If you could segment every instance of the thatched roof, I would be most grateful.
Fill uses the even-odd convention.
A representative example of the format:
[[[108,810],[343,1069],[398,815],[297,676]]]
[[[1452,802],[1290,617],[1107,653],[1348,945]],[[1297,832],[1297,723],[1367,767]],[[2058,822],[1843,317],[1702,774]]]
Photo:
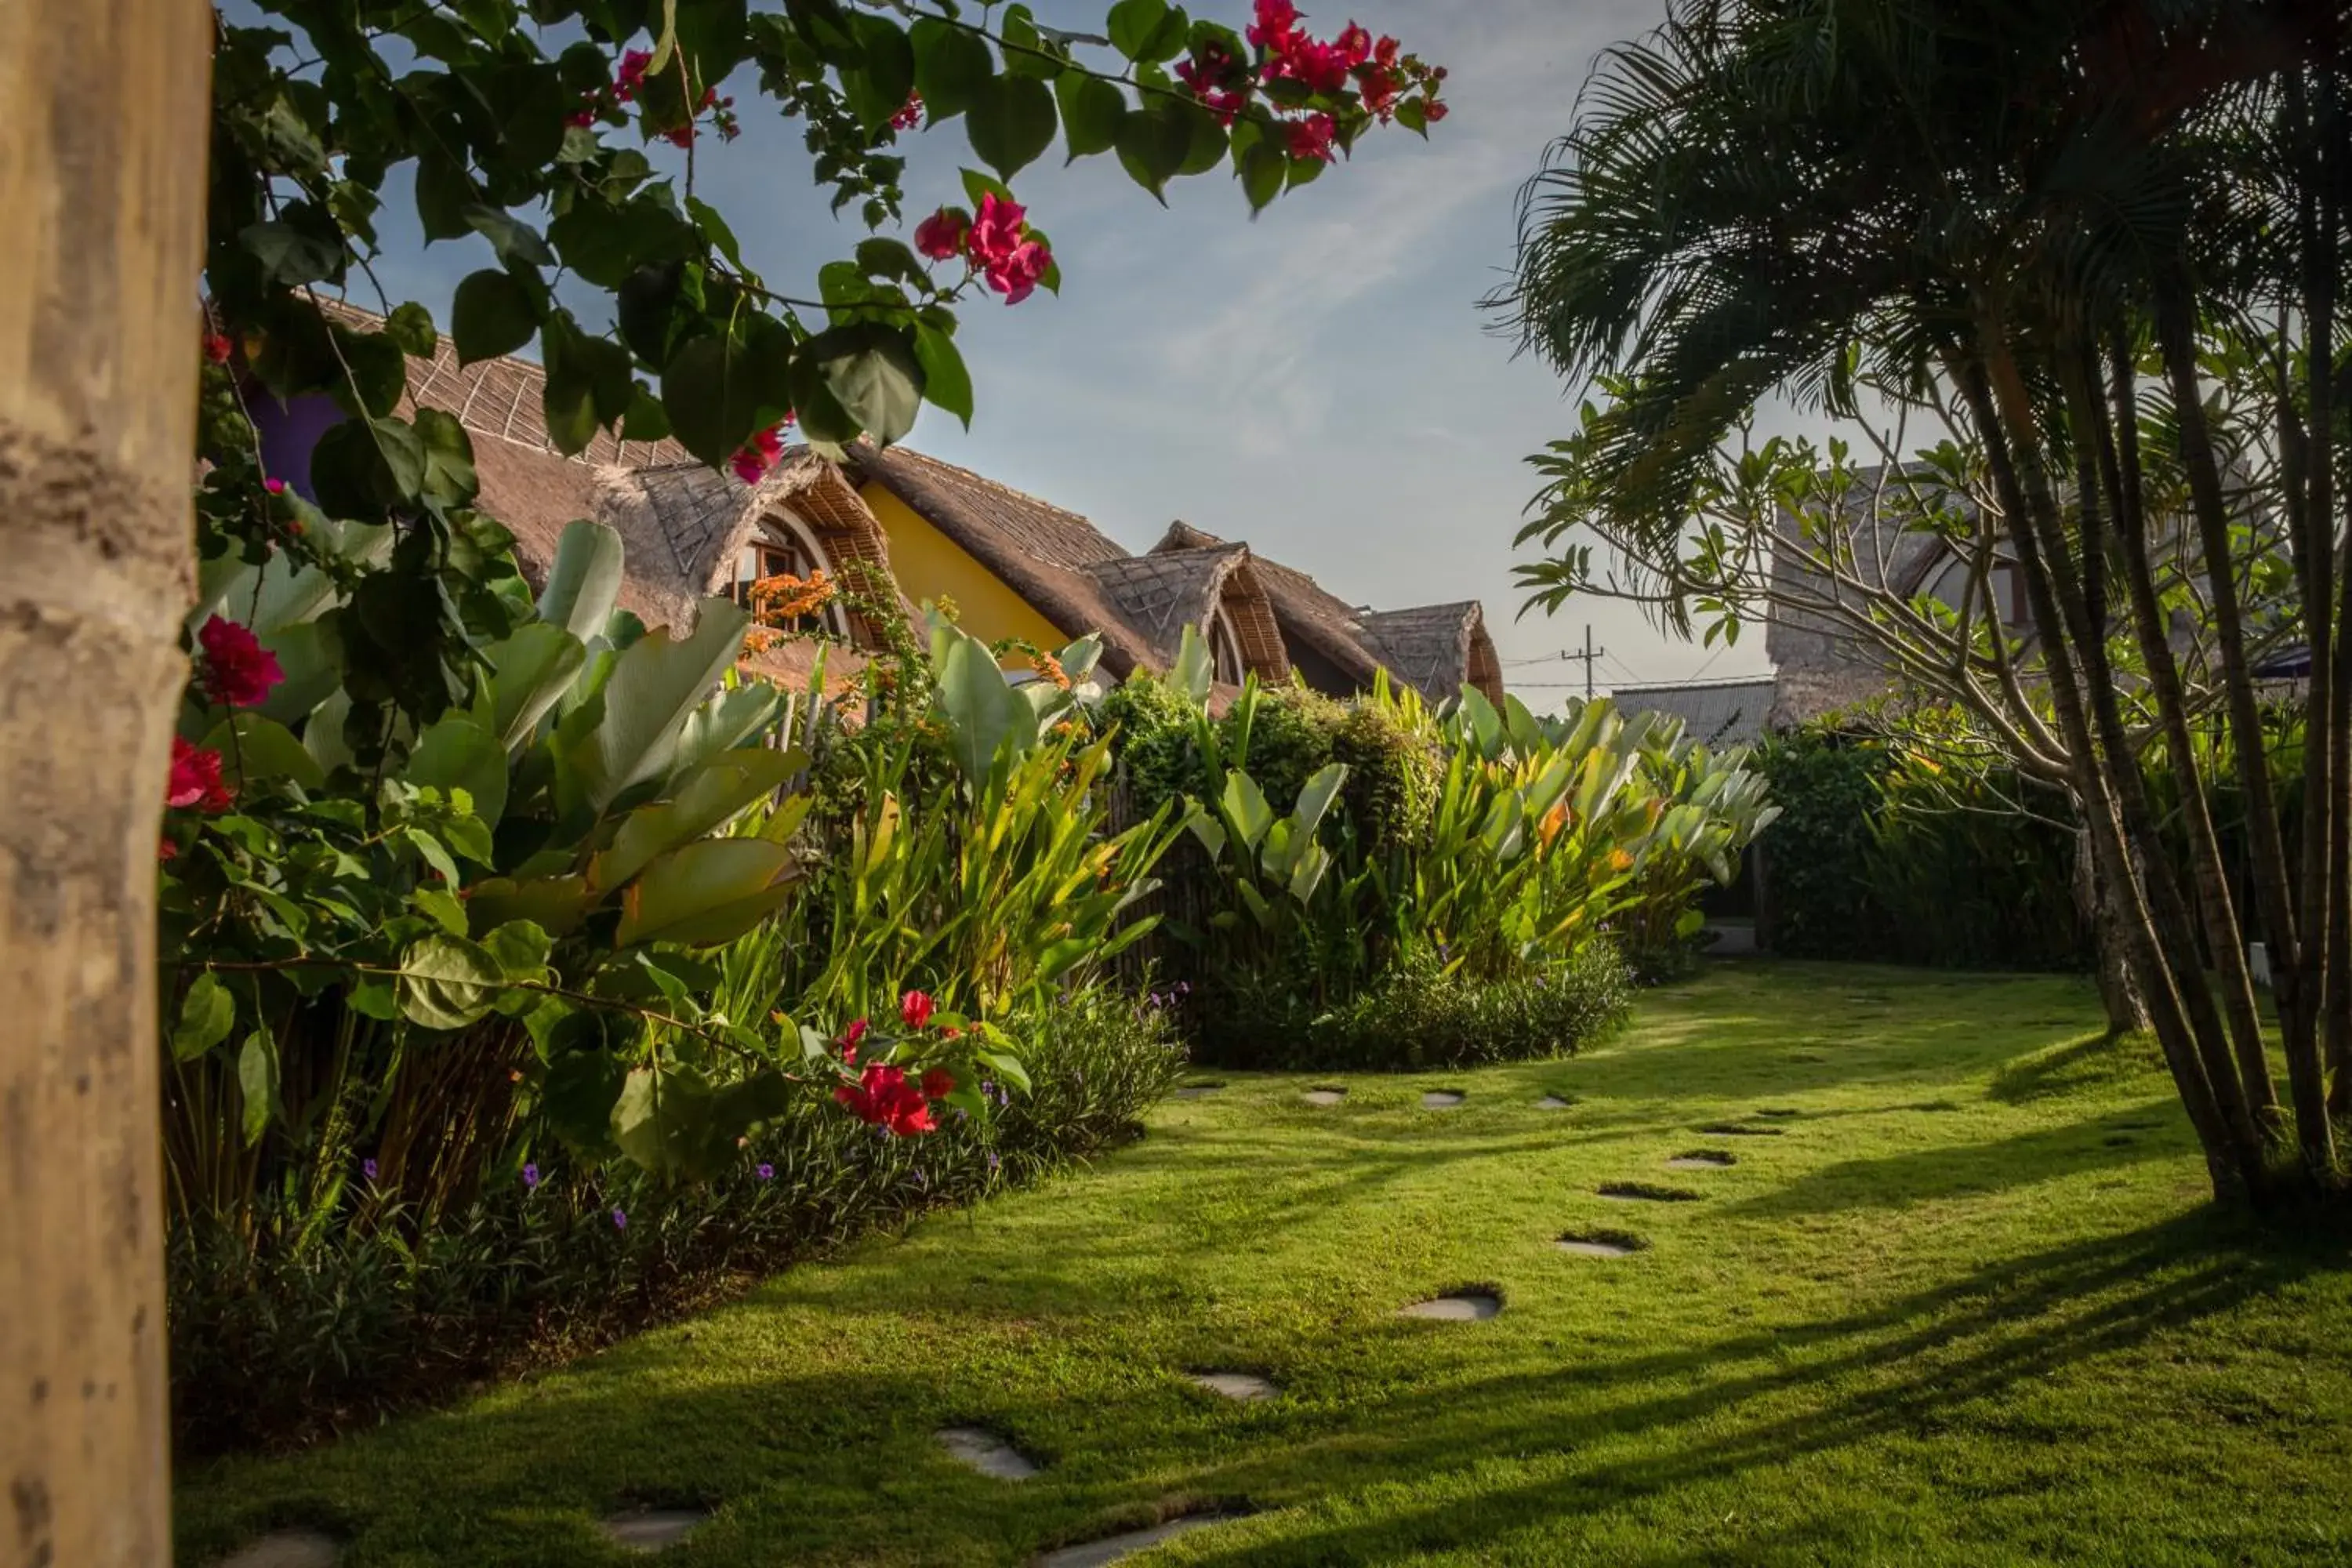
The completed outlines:
[[[1365,637],[1389,668],[1433,701],[1452,697],[1466,683],[1496,702],[1504,696],[1499,660],[1477,601],[1462,602],[1368,614],[1362,617]]]
[[[1355,609],[1328,592],[1306,574],[1254,553],[1251,563],[1284,632],[1322,657],[1359,687],[1369,687],[1381,667],[1433,700],[1451,699],[1465,682],[1497,702],[1504,693],[1499,662],[1477,601],[1385,612]],[[1176,555],[1225,545],[1223,542],[1180,521],[1171,524],[1153,553]]]
[[[1161,666],[1171,665],[1181,652],[1183,630],[1189,626],[1205,636],[1221,608],[1235,632],[1244,668],[1270,680],[1286,679],[1289,667],[1272,608],[1256,578],[1253,561],[1245,545],[1225,545],[1209,549],[1129,557],[1095,563],[1087,569],[1114,602],[1131,626],[1145,637]]]
[[[1102,665],[1122,680],[1136,670],[1165,668],[1150,637],[1130,623],[1108,585],[1088,569],[1131,557],[1087,519],[962,468],[899,447],[883,449],[861,442],[850,454],[851,473],[877,483],[919,514],[1033,606],[1063,635],[1074,639],[1097,632],[1103,637]]]

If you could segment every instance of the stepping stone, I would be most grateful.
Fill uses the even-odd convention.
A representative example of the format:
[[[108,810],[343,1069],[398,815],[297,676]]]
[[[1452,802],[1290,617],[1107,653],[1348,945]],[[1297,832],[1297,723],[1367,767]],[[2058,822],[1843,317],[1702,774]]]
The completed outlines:
[[[1563,1235],[1557,1243],[1559,1249],[1576,1256],[1607,1259],[1627,1258],[1642,1250],[1647,1244],[1625,1233],[1611,1231],[1592,1231]]]
[[[1423,1095],[1421,1103],[1423,1109],[1439,1110],[1457,1108],[1465,1103],[1466,1094],[1453,1090],[1430,1090]]]
[[[627,1551],[640,1554],[656,1554],[678,1544],[710,1517],[704,1510],[646,1510],[613,1515],[599,1522],[599,1529],[608,1539]]]
[[[1225,1372],[1187,1374],[1192,1382],[1223,1397],[1239,1402],[1251,1403],[1271,1400],[1280,1394],[1279,1387],[1269,1380],[1253,1373]]]
[[[1830,1060],[1830,1057],[1815,1052],[1791,1052],[1784,1059],[1792,1064],[1815,1065],[1825,1063]]]
[[[1057,1549],[1032,1558],[1032,1568],[1099,1568],[1194,1530],[1246,1516],[1230,1511],[1190,1515],[1143,1529]]]
[[[1729,1167],[1737,1163],[1737,1157],[1727,1152],[1702,1150],[1689,1152],[1664,1162],[1665,1168],[1675,1170],[1713,1170]]]
[[[1758,1137],[1783,1135],[1784,1129],[1775,1127],[1759,1127],[1725,1122],[1704,1125],[1696,1130],[1704,1133],[1714,1136]]]
[[[1338,1106],[1343,1102],[1347,1090],[1343,1088],[1317,1088],[1305,1092],[1303,1097],[1307,1103],[1321,1107]]]
[[[1043,1468],[993,1432],[980,1427],[952,1427],[940,1429],[934,1436],[954,1458],[982,1474],[1008,1481],[1026,1480],[1040,1473]]]
[[[1536,1102],[1537,1109],[1547,1110],[1559,1110],[1568,1109],[1574,1103],[1571,1100],[1554,1095],[1546,1095]]]
[[[1658,1202],[1666,1203],[1697,1201],[1701,1194],[1679,1189],[1664,1187],[1639,1183],[1614,1183],[1604,1184],[1598,1189],[1598,1195],[1605,1199],[1632,1202]]]
[[[1792,1120],[1801,1116],[1801,1112],[1794,1109],[1761,1109],[1755,1113],[1758,1118],[1772,1120]]]
[[[1175,1091],[1175,1098],[1187,1100],[1203,1098],[1222,1090],[1226,1085],[1220,1083],[1205,1083],[1183,1086]]]
[[[273,1531],[222,1562],[218,1568],[334,1568],[340,1559],[340,1547],[333,1539],[319,1531],[303,1529]]]
[[[1497,1316],[1504,1307],[1501,1299],[1492,1292],[1465,1289],[1400,1308],[1396,1315],[1424,1320],[1458,1322],[1486,1321]]]

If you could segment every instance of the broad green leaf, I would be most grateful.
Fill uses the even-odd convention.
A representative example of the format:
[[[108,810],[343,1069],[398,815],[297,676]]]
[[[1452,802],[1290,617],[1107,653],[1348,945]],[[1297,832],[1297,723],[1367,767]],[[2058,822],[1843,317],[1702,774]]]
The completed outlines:
[[[724,687],[697,709],[681,731],[673,766],[681,771],[695,767],[748,742],[780,721],[791,704],[783,693],[764,680],[750,679]],[[798,752],[792,752],[795,771],[806,762]]]
[[[1176,175],[1190,155],[1192,143],[1192,126],[1181,103],[1163,102],[1126,114],[1118,132],[1117,149],[1120,161],[1131,177],[1157,198],[1161,196],[1168,180]]]
[[[497,960],[482,946],[462,938],[444,934],[426,937],[411,945],[402,956],[400,984],[402,1010],[410,1020],[431,1030],[454,1031],[474,1024],[489,1011],[506,976]]]
[[[765,321],[741,337],[704,336],[686,344],[671,359],[662,373],[662,403],[676,437],[695,456],[713,467],[722,465],[761,428],[764,418],[778,416],[793,404],[791,333],[773,321]]]
[[[1200,706],[1207,703],[1213,680],[1214,664],[1213,652],[1195,626],[1188,625],[1184,627],[1178,657],[1169,674],[1170,684],[1192,705]]]
[[[994,76],[994,60],[987,46],[972,30],[936,18],[917,19],[908,32],[914,56],[916,89],[922,96],[928,118],[935,123],[965,112]]]
[[[275,1039],[266,1026],[248,1033],[240,1050],[237,1064],[237,1078],[242,1105],[242,1131],[247,1147],[257,1143],[266,1131],[278,1099],[280,1076],[278,1054]]]
[[[1181,6],[1170,6],[1165,0],[1120,0],[1108,12],[1107,30],[1113,46],[1129,59],[1140,63],[1163,63],[1183,50],[1192,29],[1190,20]]]
[[[799,350],[796,362],[814,368],[831,395],[865,432],[886,447],[902,437],[912,429],[923,397],[926,374],[908,334],[872,321],[833,328],[808,340]]]
[[[1092,939],[1071,939],[1051,944],[1042,953],[1038,961],[1037,980],[1042,984],[1051,984],[1060,979],[1101,945]]]
[[[1241,158],[1240,174],[1245,194],[1254,214],[1263,210],[1280,196],[1286,186],[1287,173],[1287,157],[1279,148],[1262,142],[1248,148]]]
[[[468,226],[489,241],[502,263],[520,261],[531,266],[543,267],[556,265],[556,256],[535,228],[501,209],[484,204],[469,204],[463,212]]]
[[[556,740],[559,803],[566,816],[583,809],[599,815],[626,788],[659,778],[673,763],[684,726],[739,654],[749,615],[730,600],[712,598],[700,605],[693,635],[680,641],[669,628],[650,632],[619,655],[595,701],[574,710],[559,723]]]
[[[568,1147],[585,1156],[595,1157],[612,1148],[612,1120],[629,1071],[625,1063],[601,1049],[575,1049],[553,1056],[541,1088],[541,1106],[551,1128]]]
[[[1228,773],[1222,805],[1226,825],[1244,847],[1255,852],[1276,818],[1257,784],[1245,773],[1234,769]]]
[[[1213,862],[1221,858],[1228,837],[1223,828],[1212,815],[1195,807],[1185,824],[1201,842]]]
[[[1000,750],[1009,747],[1018,755],[1034,742],[1036,718],[1027,703],[1008,682],[991,648],[957,626],[940,621],[933,627],[933,663],[938,703],[950,732],[950,750],[965,777],[978,790],[991,775]]]
[[[184,996],[179,1019],[173,1032],[172,1044],[174,1059],[184,1063],[196,1059],[226,1038],[235,1025],[234,998],[214,973],[207,972],[198,975]]]
[[[327,237],[286,222],[269,221],[251,225],[238,234],[238,242],[257,259],[267,280],[290,288],[331,279],[342,272],[344,251]]]
[[[1007,181],[1045,152],[1053,142],[1058,121],[1053,92],[1043,81],[1029,76],[1008,74],[994,78],[978,91],[967,113],[967,132],[973,152]]]
[[[411,300],[396,307],[386,320],[385,333],[408,356],[430,358],[437,350],[438,337],[431,314],[425,306]]]
[[[1349,770],[1346,764],[1334,763],[1319,770],[1304,784],[1293,816],[1300,833],[1311,838],[1346,781]]]
[[[452,709],[419,736],[404,769],[405,783],[434,786],[446,793],[462,788],[471,796],[476,815],[482,823],[494,827],[504,815],[509,784],[507,750],[498,735],[468,711]]]
[[[483,269],[471,274],[458,283],[452,304],[451,333],[461,366],[511,353],[530,342],[539,327],[539,310],[530,295],[512,275],[500,269]]]
[[[324,785],[324,774],[317,761],[284,725],[249,710],[220,721],[204,739],[203,747],[219,752],[223,759],[223,778],[237,787],[275,778],[289,778],[310,790]]]
[[[562,628],[583,645],[603,631],[624,579],[625,548],[619,532],[607,525],[577,519],[565,527],[537,606],[541,619]]]
[[[541,718],[569,691],[588,658],[583,643],[562,626],[542,620],[525,625],[512,637],[490,649],[487,657],[494,673],[489,683],[493,705],[492,724],[500,745],[510,753],[530,741]],[[555,574],[551,570],[551,590]]]
[[[576,931],[584,921],[593,902],[583,876],[558,876],[517,879],[499,877],[476,885],[467,905],[474,931],[486,934],[508,924],[524,921],[560,939]]]
[[[967,367],[951,337],[927,323],[919,323],[915,331],[914,353],[922,372],[923,396],[934,405],[957,416],[969,429],[974,410],[973,385]]]
[[[762,748],[746,748],[712,759],[681,780],[672,798],[632,812],[624,821],[610,847],[593,858],[589,872],[591,888],[601,894],[621,887],[656,857],[705,836],[781,787],[803,764],[801,756]]]
[[[1066,144],[1071,160],[1108,151],[1116,145],[1119,129],[1129,110],[1125,97],[1116,85],[1080,71],[1069,71],[1061,76],[1055,86]]]
[[[509,983],[543,981],[552,945],[551,935],[532,921],[519,920],[506,922],[489,931],[482,939],[482,945]]]
[[[783,905],[802,870],[798,858],[788,847],[760,838],[731,838],[695,842],[655,859],[625,889],[615,945],[623,948],[651,941],[708,946],[729,941],[752,929]]]

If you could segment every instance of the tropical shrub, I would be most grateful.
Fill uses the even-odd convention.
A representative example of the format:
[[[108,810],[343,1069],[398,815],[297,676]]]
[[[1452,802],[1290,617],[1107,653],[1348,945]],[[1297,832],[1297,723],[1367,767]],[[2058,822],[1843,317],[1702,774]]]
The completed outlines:
[[[236,1227],[209,1219],[174,1229],[170,1270],[173,1409],[180,1445],[189,1453],[306,1440],[556,1353],[584,1349],[717,1298],[757,1276],[856,1236],[1040,1176],[1123,1137],[1171,1085],[1183,1059],[1167,1015],[1106,988],[1094,986],[1006,1026],[1022,1038],[1032,1088],[986,1120],[953,1115],[929,1139],[893,1139],[850,1117],[814,1087],[794,1095],[717,1177],[695,1184],[664,1183],[622,1163],[570,1162],[560,1150],[420,1225],[385,1203],[373,1226],[309,1206],[299,1190],[271,1192]]]
[[[1632,999],[1632,974],[1611,943],[1594,942],[1558,963],[1534,964],[1504,978],[1478,979],[1423,956],[1395,966],[1352,1001],[1310,1021],[1302,1046],[1286,1052],[1283,1065],[1305,1068],[1420,1070],[1566,1057],[1602,1037],[1626,1017]]]

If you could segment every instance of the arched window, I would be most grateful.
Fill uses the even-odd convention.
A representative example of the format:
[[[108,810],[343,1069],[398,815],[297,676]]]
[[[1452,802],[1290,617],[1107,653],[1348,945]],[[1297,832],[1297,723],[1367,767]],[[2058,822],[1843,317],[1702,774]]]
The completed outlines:
[[[738,553],[730,596],[753,613],[761,624],[782,631],[847,637],[847,622],[837,597],[813,613],[785,616],[754,601],[756,584],[782,576],[805,582],[823,572],[830,581],[833,575],[827,557],[813,535],[796,518],[779,512],[764,519]]]
[[[1227,614],[1221,606],[1215,613],[1211,623],[1210,636],[1214,678],[1218,682],[1237,686],[1244,682],[1246,671],[1237,634]]]

